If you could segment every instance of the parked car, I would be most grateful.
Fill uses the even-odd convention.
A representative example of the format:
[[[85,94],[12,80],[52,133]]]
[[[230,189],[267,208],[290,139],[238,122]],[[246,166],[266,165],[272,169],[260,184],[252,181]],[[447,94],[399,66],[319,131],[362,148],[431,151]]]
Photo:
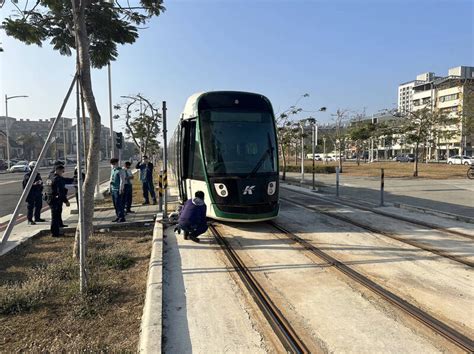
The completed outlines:
[[[404,155],[400,155],[395,157],[393,160],[399,162],[414,162],[415,160],[415,155],[413,154],[406,154]]]
[[[11,167],[9,171],[10,172],[12,173],[17,172],[27,172],[29,168],[28,166],[28,162],[26,161],[19,161],[18,163],[12,166]]]
[[[449,157],[447,161],[448,164],[471,165],[474,163],[474,159],[470,156],[462,155],[455,155],[450,157]]]
[[[322,161],[322,157],[318,154],[315,154],[314,157],[315,160],[318,161]],[[313,159],[313,154],[309,153],[311,154],[307,154],[306,157],[308,159]]]
[[[5,160],[1,159],[0,160],[0,170],[4,170],[7,169],[7,164]]]

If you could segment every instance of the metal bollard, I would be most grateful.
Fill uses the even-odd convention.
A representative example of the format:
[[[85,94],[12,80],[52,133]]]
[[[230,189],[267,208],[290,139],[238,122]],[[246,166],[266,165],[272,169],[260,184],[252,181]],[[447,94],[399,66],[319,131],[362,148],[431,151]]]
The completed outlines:
[[[380,197],[380,206],[384,206],[384,168],[382,168],[381,171],[381,180]]]
[[[336,197],[339,197],[339,167],[336,167]]]

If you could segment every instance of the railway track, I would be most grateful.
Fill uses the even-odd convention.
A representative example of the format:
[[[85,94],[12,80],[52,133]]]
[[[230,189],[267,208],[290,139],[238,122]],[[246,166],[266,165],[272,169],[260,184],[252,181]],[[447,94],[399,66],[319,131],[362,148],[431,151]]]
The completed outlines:
[[[304,208],[308,210],[315,211],[326,216],[343,221],[375,234],[379,234],[424,250],[445,258],[446,258],[470,267],[474,267],[474,262],[464,259],[441,250],[422,243],[399,236],[396,233],[380,230],[374,227],[354,220],[341,214],[337,214],[322,207],[314,206],[315,205],[310,206],[304,203],[280,196],[280,199],[284,201]],[[313,200],[314,202],[315,198],[304,193],[300,193]],[[328,202],[331,203],[331,201],[324,199],[324,202]],[[333,202],[332,205],[336,205],[338,204]],[[366,210],[361,208],[359,209]]]
[[[382,210],[374,209],[373,207],[365,206],[346,200],[341,200],[335,201],[320,195],[317,196],[313,195],[309,195],[308,193],[284,187],[280,185],[280,188],[284,189],[288,191],[308,197],[323,200],[334,205],[340,205],[347,206],[370,212],[387,217],[398,220],[415,225],[422,226],[445,233],[472,239],[474,240],[474,236],[472,235],[461,232],[462,231],[453,230],[442,227],[426,222],[420,220],[416,220],[399,215],[395,215],[391,213],[385,212]]]
[[[378,295],[385,300],[394,305],[438,334],[442,336],[463,350],[469,353],[474,352],[474,341],[445,323],[437,319],[371,280],[367,277],[348,266],[315,246],[309,242],[303,239],[274,222],[270,221],[269,224],[290,239],[304,247],[304,248],[336,269],[347,276]]]
[[[210,224],[210,230],[217,242],[221,247],[245,286],[281,342],[286,351],[292,353],[309,353],[310,351],[280,311],[275,305],[267,293],[255,278],[235,251],[227,240],[219,232],[215,225]]]

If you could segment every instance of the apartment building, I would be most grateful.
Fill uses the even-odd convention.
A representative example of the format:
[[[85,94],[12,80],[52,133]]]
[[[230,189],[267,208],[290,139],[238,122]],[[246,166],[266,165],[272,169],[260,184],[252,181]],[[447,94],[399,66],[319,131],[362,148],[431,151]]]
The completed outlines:
[[[474,137],[466,132],[460,118],[468,113],[467,111],[473,109],[472,105],[467,104],[472,101],[474,82],[474,67],[462,66],[458,66],[448,70],[448,76],[437,76],[431,72],[425,73],[417,76],[416,80],[399,85],[398,96],[399,94],[398,107],[400,113],[405,114],[427,108],[433,111],[440,111],[452,118],[459,118],[457,124],[445,127],[445,132],[450,134],[442,134],[442,136],[433,137],[427,144],[427,157],[430,159],[436,159],[457,154],[464,154],[473,155],[473,150],[472,145],[474,141]],[[400,96],[400,92],[410,92],[409,96],[405,95]]]

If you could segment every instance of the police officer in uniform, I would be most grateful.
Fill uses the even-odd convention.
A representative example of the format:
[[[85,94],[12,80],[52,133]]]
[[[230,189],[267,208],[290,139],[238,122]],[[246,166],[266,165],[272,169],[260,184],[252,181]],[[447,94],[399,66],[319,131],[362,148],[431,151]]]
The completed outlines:
[[[44,194],[50,207],[52,219],[51,220],[51,233],[53,237],[57,237],[61,235],[60,227],[63,227],[61,215],[62,211],[62,204],[64,203],[68,206],[70,205],[67,196],[67,190],[65,185],[73,183],[73,179],[69,178],[63,177],[64,171],[65,169],[63,165],[57,165],[55,169],[54,175],[49,178],[47,182],[48,191]]]
[[[54,162],[54,166],[52,170],[50,172],[48,178],[49,180],[53,180],[54,176],[56,172],[56,168],[59,166],[63,166],[64,168],[64,162],[58,160]],[[69,225],[65,225],[63,222],[62,217],[62,210],[63,206],[61,202],[60,209],[60,227],[66,227]],[[73,181],[73,179],[67,178],[67,182],[63,185],[71,183],[70,181]],[[64,187],[64,192],[67,197],[67,195],[68,189]]]
[[[27,219],[29,225],[34,225],[38,222],[43,222],[46,220],[41,219],[42,199],[43,182],[40,173],[37,173],[35,179],[28,195],[26,199],[27,205]],[[33,161],[29,163],[29,170],[24,176],[23,182],[22,184],[24,190],[30,178],[31,173],[36,163]],[[34,215],[34,220],[32,219]]]

